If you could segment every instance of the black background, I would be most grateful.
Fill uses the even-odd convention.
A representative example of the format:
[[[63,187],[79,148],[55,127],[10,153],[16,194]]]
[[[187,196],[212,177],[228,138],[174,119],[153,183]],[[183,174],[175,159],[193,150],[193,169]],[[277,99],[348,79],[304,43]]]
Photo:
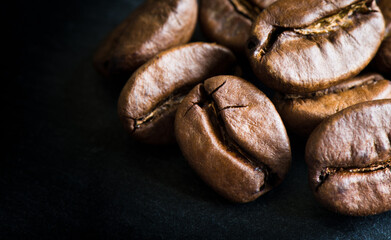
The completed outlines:
[[[110,82],[96,73],[92,66],[92,55],[102,39],[142,1],[71,0],[66,2],[38,1],[16,1],[2,9],[4,19],[2,72],[2,119],[3,139],[0,172],[0,239],[68,239],[72,238],[119,239],[391,239],[391,212],[369,217],[349,217],[337,215],[321,208],[313,197],[308,186],[306,168],[303,156],[305,141],[291,136],[293,159],[291,171],[281,186],[250,204],[233,204],[220,197],[202,182],[187,164],[177,147],[152,147],[134,142],[123,130],[117,117],[116,104],[122,84]],[[198,28],[194,40],[203,40]]]

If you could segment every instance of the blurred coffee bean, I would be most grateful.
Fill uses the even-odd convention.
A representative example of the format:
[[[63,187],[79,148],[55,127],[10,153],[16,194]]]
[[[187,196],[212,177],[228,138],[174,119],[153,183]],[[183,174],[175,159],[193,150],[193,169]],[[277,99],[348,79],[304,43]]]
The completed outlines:
[[[100,46],[97,51],[94,57],[94,64],[96,69],[103,75],[112,79],[126,81],[136,69],[158,53],[169,48],[186,43],[190,40],[196,24],[198,9],[197,0],[147,0],[133,12],[119,25],[114,29]]]

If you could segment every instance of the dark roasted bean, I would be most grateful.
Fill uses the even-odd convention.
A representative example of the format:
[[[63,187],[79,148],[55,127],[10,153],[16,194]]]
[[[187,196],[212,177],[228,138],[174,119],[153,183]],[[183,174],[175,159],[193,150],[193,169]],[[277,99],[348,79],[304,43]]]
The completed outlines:
[[[283,180],[289,168],[291,160],[290,144],[282,121],[270,100],[259,90],[255,86],[240,78],[232,76],[218,76],[209,79],[198,85],[188,94],[179,107],[176,115],[175,126],[175,131],[178,143],[185,157],[191,166],[207,184],[223,196],[233,201],[240,202],[249,202],[269,191]]]
[[[306,148],[306,161],[308,165],[310,184],[316,198],[326,207],[338,213],[349,215],[371,215],[391,210],[391,99],[360,103],[348,108],[332,116],[321,123],[310,136]]]

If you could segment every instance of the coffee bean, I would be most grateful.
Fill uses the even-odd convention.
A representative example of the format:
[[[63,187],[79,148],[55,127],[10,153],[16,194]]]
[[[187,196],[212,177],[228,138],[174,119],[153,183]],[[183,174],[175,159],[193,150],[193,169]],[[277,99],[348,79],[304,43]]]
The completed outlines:
[[[125,129],[136,139],[145,143],[162,144],[175,142],[174,129],[174,124],[175,112],[179,104],[191,88],[209,77],[228,72],[233,69],[235,58],[233,54],[229,49],[215,44],[203,43],[193,43],[170,49],[159,54],[142,66],[133,74],[124,87],[121,93],[118,104],[118,113]]]
[[[258,78],[271,88],[286,93],[306,93],[324,89],[357,75],[369,62],[374,56],[383,38],[384,30],[384,20],[375,1],[369,0],[356,1],[352,0],[340,1],[334,1],[312,0],[308,1],[292,0],[280,0],[268,7],[267,11],[263,11],[253,23],[247,51],[253,69]]]
[[[260,13],[262,9],[271,4],[274,0],[264,1],[266,0],[252,0],[254,1],[246,0],[202,0],[200,6],[200,22],[204,33],[211,40],[228,47],[238,53],[244,53],[245,44],[247,39],[248,39],[252,22]]]
[[[136,69],[156,54],[171,47],[183,44],[189,41],[193,33],[196,23],[198,7],[196,0],[147,0],[133,12],[119,25],[110,34],[98,49],[94,57],[94,64],[97,70],[105,76],[113,79],[126,81],[132,73]]]
[[[191,166],[207,184],[224,197],[236,202],[249,202],[269,191],[283,180],[289,168],[291,160],[291,153],[289,140],[284,126],[281,119],[270,100],[258,89],[248,82],[240,78],[232,76],[218,76],[209,79],[198,85],[188,94],[179,107],[176,115],[175,130],[178,143],[185,157]]]
[[[306,160],[309,170],[309,178],[311,187],[317,200],[326,207],[338,213],[349,215],[371,215],[391,210],[391,104],[391,100],[387,99],[361,103],[348,108],[332,116],[321,123],[310,136],[306,148]]]
[[[322,120],[348,107],[361,102],[387,98],[391,99],[391,82],[385,79],[381,76],[377,74],[368,74],[356,77],[332,87],[325,90],[319,91],[309,94],[300,95],[294,94],[276,94],[274,100],[276,107],[282,118],[287,128],[298,135],[308,136]]]
[[[384,0],[380,1],[379,6],[382,12],[385,19],[386,25],[386,30],[385,37],[373,62],[374,67],[380,72],[384,74],[389,77],[391,77],[391,0]]]
[[[378,5],[384,17],[386,26],[385,33],[386,37],[387,36],[390,34],[391,28],[391,0],[381,0]]]

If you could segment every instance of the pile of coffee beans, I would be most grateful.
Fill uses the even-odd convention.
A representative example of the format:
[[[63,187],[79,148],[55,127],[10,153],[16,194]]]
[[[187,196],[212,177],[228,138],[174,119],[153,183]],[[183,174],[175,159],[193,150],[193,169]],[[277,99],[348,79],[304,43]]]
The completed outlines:
[[[285,127],[297,136],[308,137],[305,156],[309,171],[309,181],[315,197],[326,208],[341,214],[359,216],[372,215],[391,210],[391,82],[385,78],[391,78],[391,0],[329,0],[200,0],[146,0],[106,38],[95,54],[94,65],[101,74],[114,81],[127,81],[119,97],[118,113],[125,129],[137,140],[149,144],[171,144],[176,142],[190,165],[206,183],[225,198],[242,203],[252,201],[280,184],[289,170],[292,156],[290,142]],[[258,88],[241,77],[246,66],[250,66],[257,79],[276,93],[271,100]],[[213,43],[199,42],[189,43],[198,18],[204,33]]]

